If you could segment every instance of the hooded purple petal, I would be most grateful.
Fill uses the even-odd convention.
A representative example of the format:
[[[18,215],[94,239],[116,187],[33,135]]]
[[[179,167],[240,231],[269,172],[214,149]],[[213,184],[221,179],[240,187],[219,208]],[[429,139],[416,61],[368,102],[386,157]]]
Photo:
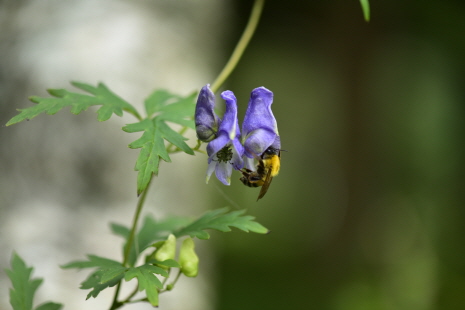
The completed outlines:
[[[235,169],[238,170],[242,169],[243,166],[242,157],[244,153],[244,148],[239,140],[240,136],[240,133],[237,115],[237,99],[232,91],[227,90],[222,93],[221,96],[226,102],[226,110],[224,115],[223,120],[220,126],[220,132],[224,132],[228,134],[230,140],[233,146],[233,154],[232,163]]]
[[[281,149],[280,135],[279,137],[279,134],[271,145],[271,147],[273,147],[275,149]]]
[[[278,128],[276,120],[271,110],[271,105],[273,101],[273,93],[264,87],[259,87],[252,91],[249,103],[244,119],[242,127],[242,137],[241,139],[245,148],[245,155],[250,158],[252,158],[256,155],[261,155],[268,147],[277,142],[280,148]]]
[[[245,155],[250,158],[255,158],[254,154],[257,156],[262,154],[267,148],[271,146],[278,136],[273,132],[266,129],[255,129],[249,136],[245,141],[244,144],[245,151]]]
[[[273,114],[271,110],[271,105],[273,101],[273,93],[264,87],[259,87],[252,91],[248,107],[246,111],[242,128],[243,135],[246,136],[256,129],[266,129],[278,134],[277,123]]]
[[[206,179],[207,183],[214,169],[217,177],[224,185],[229,185],[233,167],[238,170],[242,169],[243,165],[242,157],[244,153],[244,149],[239,140],[240,133],[237,116],[237,107],[236,98],[232,91],[226,91],[221,94],[221,97],[226,101],[226,108],[223,118],[219,123],[218,129],[215,133],[214,139],[210,140],[207,146],[208,160],[209,165]],[[205,86],[204,89],[209,90]]]
[[[224,91],[220,96],[225,100],[226,104],[226,109],[224,114],[223,119],[220,125],[219,130],[224,132],[228,134],[230,140],[233,140],[237,136],[241,134],[238,127],[237,110],[237,101],[235,96],[232,91]]]
[[[216,136],[217,131],[220,124],[220,120],[214,111],[215,103],[215,97],[208,84],[202,88],[199,94],[196,106],[195,113],[195,117],[196,131],[198,139],[202,141],[207,142],[213,140]]]
[[[232,162],[234,169],[239,170],[243,168],[243,166],[244,166],[242,157],[244,153],[244,148],[240,142],[238,138],[237,138],[232,141],[233,147],[233,153]]]

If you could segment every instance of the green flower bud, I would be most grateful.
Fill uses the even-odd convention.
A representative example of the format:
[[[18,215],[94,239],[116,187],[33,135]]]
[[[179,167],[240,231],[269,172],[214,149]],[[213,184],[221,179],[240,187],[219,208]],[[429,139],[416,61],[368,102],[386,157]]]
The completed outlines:
[[[195,245],[192,238],[188,238],[183,241],[180,251],[179,258],[179,263],[181,266],[181,272],[188,277],[196,277],[198,273],[198,269],[199,259],[194,250]]]
[[[168,259],[174,259],[176,251],[176,237],[172,234],[170,234],[167,239],[155,252],[153,258],[158,261],[162,262]]]

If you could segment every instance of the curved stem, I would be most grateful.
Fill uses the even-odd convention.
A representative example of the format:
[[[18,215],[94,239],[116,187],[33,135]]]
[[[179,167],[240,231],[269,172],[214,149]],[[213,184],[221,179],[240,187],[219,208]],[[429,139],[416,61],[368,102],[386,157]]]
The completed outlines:
[[[178,274],[177,274],[175,279],[174,280],[170,285],[171,285],[171,289],[172,289],[179,279],[182,273],[181,268],[178,272]]]
[[[117,300],[121,286],[121,280],[117,285],[117,286],[112,303],[111,307],[110,305],[110,310],[114,310],[119,308],[120,306],[121,308],[122,303],[118,302]]]
[[[215,94],[221,86],[233,71],[240,59],[255,31],[259,21],[264,4],[265,0],[255,0],[249,20],[247,25],[238,43],[226,65],[213,83],[210,88]]]
[[[120,304],[123,304],[130,303],[132,298],[136,295],[139,290],[138,291],[138,286],[137,284],[135,288],[126,299],[120,302]]]
[[[128,240],[125,248],[123,261],[122,265],[127,266],[132,245],[134,242],[135,235],[137,228],[137,224],[144,204],[151,182],[152,178],[148,184],[146,188],[142,193],[139,199],[134,216],[132,226]],[[123,304],[117,301],[121,285],[121,280],[117,286],[113,300],[110,310],[119,308]]]
[[[135,234],[137,229],[137,224],[148,192],[151,182],[152,178],[148,184],[146,188],[142,193],[140,197],[137,205],[135,214],[133,220],[132,226],[128,240],[126,246],[123,261],[123,265],[126,266],[128,262],[129,257],[131,248],[134,241]]]
[[[173,289],[175,284],[176,284],[180,277],[182,273],[182,271],[180,268],[174,280],[168,285],[167,285],[165,289],[159,291],[160,294],[165,292],[170,291]],[[164,287],[166,282],[167,282],[168,278],[165,278],[165,280],[163,284]],[[171,288],[168,288],[169,287]]]

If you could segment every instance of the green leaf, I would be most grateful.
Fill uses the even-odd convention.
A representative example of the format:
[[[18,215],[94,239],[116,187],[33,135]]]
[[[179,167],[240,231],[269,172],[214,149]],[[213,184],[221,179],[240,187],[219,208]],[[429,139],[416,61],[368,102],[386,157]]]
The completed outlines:
[[[75,268],[79,269],[90,268],[99,268],[89,276],[86,280],[81,283],[81,289],[93,289],[87,296],[87,299],[91,297],[97,297],[100,292],[108,287],[112,287],[118,283],[124,276],[124,273],[128,270],[119,262],[94,255],[88,255],[88,261],[74,261],[61,267],[65,269]]]
[[[370,11],[369,0],[360,0],[360,4],[361,4],[365,21],[367,21],[367,23],[370,19]]]
[[[47,303],[42,304],[35,309],[38,310],[58,310],[62,308],[62,305],[60,304],[55,303],[51,302],[47,302]]]
[[[102,275],[103,275],[105,271],[103,270],[98,270],[94,272],[86,279],[86,280],[81,283],[81,285],[80,289],[92,289],[92,291],[87,295],[86,299],[88,299],[92,297],[96,298],[102,290],[103,290],[109,287],[112,287],[119,283],[120,281],[124,276],[124,274],[121,274],[112,280],[109,281],[104,283],[101,283]]]
[[[66,269],[74,268],[81,269],[88,268],[99,267],[103,269],[113,268],[118,266],[122,266],[121,263],[113,260],[101,257],[94,255],[87,255],[87,256],[89,260],[85,261],[77,261],[69,263],[65,265],[61,266],[61,268]]]
[[[144,218],[143,224],[135,237],[135,242],[133,242],[128,261],[129,266],[134,266],[140,253],[141,253],[155,242],[161,240],[165,240],[171,232],[185,225],[191,221],[186,218],[177,217],[169,218],[160,221],[156,221],[152,216],[148,215]],[[129,228],[118,224],[111,224],[111,228],[114,233],[123,237],[127,241],[129,234]],[[123,254],[125,251],[126,243],[123,248]]]
[[[125,280],[129,281],[134,278],[137,278],[139,287],[139,291],[145,290],[149,301],[153,306],[158,306],[158,289],[162,289],[163,285],[160,281],[155,275],[156,274],[162,275],[164,277],[168,277],[168,273],[164,270],[162,268],[147,264],[137,267],[132,267],[126,272],[125,276]]]
[[[167,104],[169,104],[170,100],[172,100],[175,98],[179,98],[179,97],[170,93],[166,90],[160,89],[162,90],[155,90],[145,101],[145,107],[148,117],[150,117],[155,113],[160,111],[160,108]]]
[[[102,272],[100,282],[103,284],[110,281],[115,279],[116,278],[122,279],[121,278],[120,276],[124,274],[127,270],[127,268],[122,266],[116,266],[107,269],[103,269],[101,270]]]
[[[14,310],[31,310],[33,307],[33,300],[35,292],[42,282],[43,280],[39,278],[35,279],[31,279],[32,267],[28,268],[23,260],[14,252],[11,263],[11,270],[5,270],[12,283],[13,288],[10,289],[10,302]],[[55,305],[55,308],[43,308],[44,309],[60,309],[63,305],[52,303],[47,303]]]
[[[177,237],[188,235],[191,237],[196,237],[200,239],[209,239],[210,235],[204,230],[209,229],[213,229],[224,232],[232,231],[230,227],[235,227],[246,232],[254,232],[263,234],[268,233],[268,229],[257,222],[253,221],[255,217],[247,215],[241,215],[246,211],[244,210],[233,211],[228,213],[228,208],[222,208],[205,213],[203,216],[189,225],[173,233]]]
[[[17,110],[21,112],[11,119],[6,125],[7,126],[17,123],[24,120],[29,120],[43,113],[51,115],[66,107],[70,107],[73,114],[78,114],[86,110],[91,106],[102,105],[97,111],[99,121],[104,121],[109,119],[113,113],[122,117],[123,111],[127,111],[140,119],[138,112],[134,107],[110,91],[104,84],[99,83],[97,87],[82,83],[72,82],[71,84],[77,88],[90,93],[90,95],[78,93],[70,92],[64,89],[52,89],[48,90],[49,94],[53,96],[52,98],[45,98],[33,96],[28,99],[37,104],[31,107]]]
[[[128,237],[130,233],[130,229],[123,225],[115,223],[111,223],[110,226],[113,233],[120,236],[124,238],[126,238]]]
[[[167,162],[171,162],[167,149],[165,145],[165,140],[178,148],[188,154],[193,155],[194,151],[184,142],[186,139],[180,134],[169,127],[166,122],[175,123],[190,128],[195,129],[193,118],[195,106],[195,93],[185,98],[170,94],[165,91],[156,91],[144,101],[147,113],[150,117],[156,113],[155,117],[146,119],[139,122],[126,125],[123,130],[130,133],[143,131],[142,137],[128,145],[132,149],[142,148],[136,163],[135,170],[139,171],[137,181],[137,192],[139,196],[145,190],[153,175],[157,175],[159,167],[160,159]]]
[[[21,309],[27,310],[32,309],[33,299],[35,292],[42,282],[42,279],[30,279],[33,268],[28,268],[22,259],[14,252],[11,264],[12,270],[5,270],[12,283],[13,287],[10,291],[10,302],[13,307],[13,309],[17,310]]]
[[[172,259],[170,259],[163,261],[158,261],[154,259],[150,259],[150,260],[146,262],[151,264],[158,265],[159,265],[167,267],[178,268],[182,267],[181,266],[178,262]]]
[[[150,118],[154,113],[159,113],[162,118],[167,119],[174,119],[172,122],[183,125],[185,121],[185,118],[193,118],[195,107],[195,100],[197,93],[193,93],[187,97],[183,97],[170,93],[165,90],[155,90],[145,101],[145,106],[147,114]],[[187,123],[189,128],[195,129],[194,121]]]

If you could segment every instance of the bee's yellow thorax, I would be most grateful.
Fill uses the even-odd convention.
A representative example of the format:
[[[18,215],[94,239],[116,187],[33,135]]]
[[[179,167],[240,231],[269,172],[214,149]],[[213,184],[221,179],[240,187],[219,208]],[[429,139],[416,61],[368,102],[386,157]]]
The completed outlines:
[[[263,159],[264,167],[265,165],[266,169],[271,169],[271,175],[272,177],[276,176],[279,172],[280,168],[280,158],[278,155],[274,155],[269,158],[265,159]]]

